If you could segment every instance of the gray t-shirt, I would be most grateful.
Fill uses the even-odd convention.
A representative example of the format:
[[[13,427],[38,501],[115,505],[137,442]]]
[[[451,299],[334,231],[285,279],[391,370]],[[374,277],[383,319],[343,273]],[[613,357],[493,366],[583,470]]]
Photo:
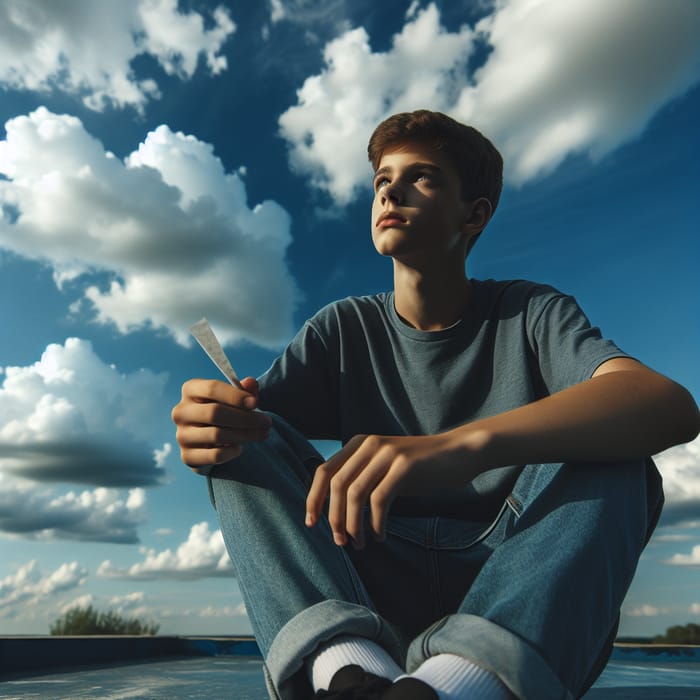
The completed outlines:
[[[599,329],[592,326],[574,299],[548,286],[525,281],[472,280],[473,295],[462,319],[450,328],[437,331],[420,331],[405,324],[396,313],[393,292],[363,297],[351,297],[328,305],[307,321],[288,347],[260,379],[260,408],[279,414],[309,438],[346,441],[357,434],[403,435],[435,434],[475,420],[519,407],[588,379],[599,365],[611,358],[626,356],[613,342],[602,338]],[[461,492],[446,493],[438,499],[407,498],[395,503],[393,512],[428,513],[471,519],[489,519],[503,502],[523,465],[515,465],[483,473]]]

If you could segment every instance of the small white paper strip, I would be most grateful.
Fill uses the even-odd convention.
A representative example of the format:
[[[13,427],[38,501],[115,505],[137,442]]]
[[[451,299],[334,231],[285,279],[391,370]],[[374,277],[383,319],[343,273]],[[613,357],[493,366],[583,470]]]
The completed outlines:
[[[223,349],[210,326],[206,318],[202,319],[189,328],[190,332],[198,342],[213,362],[230,382],[232,384],[240,388],[240,382],[237,375]]]

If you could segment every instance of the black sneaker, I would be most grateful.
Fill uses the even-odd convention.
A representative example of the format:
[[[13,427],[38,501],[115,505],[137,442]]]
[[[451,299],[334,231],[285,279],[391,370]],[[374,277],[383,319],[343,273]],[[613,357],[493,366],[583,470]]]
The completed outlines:
[[[391,681],[367,672],[358,665],[350,665],[342,668],[334,674],[329,686],[328,690],[320,690],[313,696],[314,700],[381,700],[384,691],[392,686]]]
[[[434,689],[424,682],[416,678],[406,677],[398,680],[389,687],[381,696],[381,700],[439,700],[439,697]]]

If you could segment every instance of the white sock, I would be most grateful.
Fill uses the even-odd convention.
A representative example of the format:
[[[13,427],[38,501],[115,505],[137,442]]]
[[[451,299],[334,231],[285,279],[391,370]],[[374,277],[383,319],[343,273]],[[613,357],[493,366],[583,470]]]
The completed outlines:
[[[315,691],[323,689],[327,689],[334,674],[343,667],[353,664],[358,665],[366,671],[380,677],[386,678],[392,681],[404,672],[386,651],[375,642],[366,638],[347,636],[338,636],[319,646],[315,653],[306,659],[305,664],[307,673]]]
[[[510,700],[514,697],[496,675],[477,665],[463,657],[451,654],[440,654],[427,659],[411,676],[420,679],[432,687],[436,692],[441,700]]]

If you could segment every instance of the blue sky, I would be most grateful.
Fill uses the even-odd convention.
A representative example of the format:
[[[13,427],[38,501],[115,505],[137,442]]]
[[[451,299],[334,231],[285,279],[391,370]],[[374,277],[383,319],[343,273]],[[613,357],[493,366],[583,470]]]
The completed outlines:
[[[258,3],[157,0],[56,3],[7,0],[0,9],[0,378],[0,634],[46,633],[50,622],[73,604],[87,603],[157,620],[163,633],[239,633],[250,629],[202,479],[180,464],[169,414],[184,379],[218,374],[201,350],[190,343],[185,329],[204,314],[211,320],[240,376],[260,374],[305,318],[332,299],[390,288],[391,264],[374,253],[369,235],[370,171],[365,154],[367,137],[378,121],[396,111],[426,107],[442,110],[485,131],[506,159],[506,184],[499,210],[468,261],[468,273],[477,278],[527,278],[549,283],[576,296],[593,322],[626,351],[685,385],[700,400],[699,206],[700,4],[692,0],[606,0],[467,2],[402,2],[279,0]],[[645,635],[700,619],[700,441],[660,454],[668,501],[663,523],[644,555],[623,609],[621,635]]]

